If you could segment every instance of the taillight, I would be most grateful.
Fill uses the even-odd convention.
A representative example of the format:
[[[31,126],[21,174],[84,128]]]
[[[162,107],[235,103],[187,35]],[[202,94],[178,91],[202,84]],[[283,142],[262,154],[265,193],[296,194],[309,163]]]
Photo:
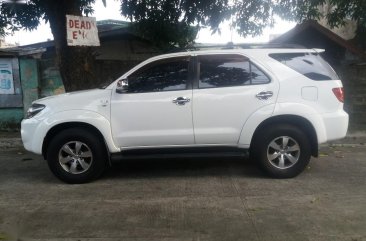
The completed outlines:
[[[332,90],[335,95],[339,101],[343,103],[344,101],[344,94],[343,87],[338,87],[340,88],[333,88]]]

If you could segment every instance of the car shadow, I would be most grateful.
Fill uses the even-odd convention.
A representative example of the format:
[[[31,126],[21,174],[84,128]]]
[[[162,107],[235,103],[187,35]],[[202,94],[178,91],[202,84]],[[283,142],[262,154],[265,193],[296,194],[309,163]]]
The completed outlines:
[[[261,171],[257,167],[254,161],[248,158],[238,157],[217,157],[211,158],[202,157],[196,158],[174,158],[152,159],[133,159],[135,160],[127,159],[112,163],[111,167],[107,169],[102,178],[107,179],[140,178],[138,177],[147,178],[172,177],[223,176],[242,176],[258,178],[259,177],[265,177]]]

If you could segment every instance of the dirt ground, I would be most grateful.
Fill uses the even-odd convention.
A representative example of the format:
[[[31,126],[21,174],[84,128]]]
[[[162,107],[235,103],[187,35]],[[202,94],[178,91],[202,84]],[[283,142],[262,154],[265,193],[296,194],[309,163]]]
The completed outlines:
[[[256,168],[255,164],[246,159],[234,158],[206,158],[124,161],[114,166],[95,182],[81,185],[70,185],[62,183],[52,175],[42,157],[26,152],[22,147],[18,133],[0,133],[0,240],[46,241],[128,241],[132,240],[141,241],[188,241],[215,240],[219,241],[242,240],[269,240],[273,241],[296,240],[344,240],[355,241],[366,240],[366,153],[365,138],[358,136],[350,136],[346,139],[330,145],[321,145],[320,158],[313,158],[305,172],[293,179],[279,180],[267,178]]]

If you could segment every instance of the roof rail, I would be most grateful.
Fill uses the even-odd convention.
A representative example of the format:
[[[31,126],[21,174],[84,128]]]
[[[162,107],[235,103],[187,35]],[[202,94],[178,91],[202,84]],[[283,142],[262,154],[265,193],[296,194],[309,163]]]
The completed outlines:
[[[306,48],[305,46],[298,44],[289,44],[285,43],[277,44],[269,43],[271,44],[267,44],[251,45],[247,47],[250,48],[287,48],[292,49],[294,48],[299,49]]]
[[[306,49],[306,47],[302,45],[296,44],[284,44],[282,43],[276,44],[270,43],[272,44],[264,43],[251,43],[235,44],[231,42],[230,42],[226,44],[194,44],[187,46],[183,48],[175,48],[167,50],[166,53],[180,52],[191,51],[204,50],[211,49],[216,50],[223,49],[221,50],[228,49],[265,49],[274,48],[301,49]]]

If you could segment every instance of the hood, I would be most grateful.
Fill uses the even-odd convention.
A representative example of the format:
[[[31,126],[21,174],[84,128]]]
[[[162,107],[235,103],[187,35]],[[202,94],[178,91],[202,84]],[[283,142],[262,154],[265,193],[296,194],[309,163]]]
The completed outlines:
[[[43,98],[33,102],[46,105],[45,106],[53,112],[57,112],[71,110],[91,110],[96,111],[102,103],[109,103],[110,98],[111,94],[111,90],[105,89],[94,89],[90,90],[77,91]]]
[[[70,92],[62,94],[60,94],[49,96],[42,98],[39,99],[33,102],[34,103],[44,103],[42,102],[46,101],[57,98],[63,98],[69,96],[79,95],[79,94],[95,92],[96,90],[100,90],[98,89],[92,89],[88,90],[83,90]]]

